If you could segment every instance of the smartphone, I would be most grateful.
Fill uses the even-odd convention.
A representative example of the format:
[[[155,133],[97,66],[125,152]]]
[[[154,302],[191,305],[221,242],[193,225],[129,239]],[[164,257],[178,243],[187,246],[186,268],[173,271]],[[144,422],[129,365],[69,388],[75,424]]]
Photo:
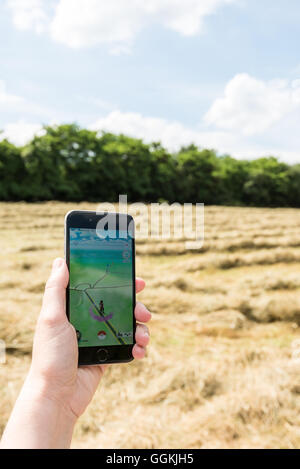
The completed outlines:
[[[65,248],[66,260],[69,270],[69,284],[67,289],[66,302],[67,317],[76,330],[79,352],[79,365],[96,365],[106,363],[120,363],[133,361],[132,350],[135,340],[135,318],[134,314],[136,293],[135,288],[135,258],[134,221],[132,217],[126,214],[114,213],[101,213],[86,211],[71,211],[65,217]]]

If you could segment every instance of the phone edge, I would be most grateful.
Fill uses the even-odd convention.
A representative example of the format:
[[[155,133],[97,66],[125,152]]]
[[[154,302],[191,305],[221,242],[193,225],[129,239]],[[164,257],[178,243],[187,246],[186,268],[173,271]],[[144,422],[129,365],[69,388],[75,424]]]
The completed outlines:
[[[137,323],[135,316],[136,300],[136,265],[135,258],[136,254],[135,239],[135,223],[134,219],[131,215],[127,214],[125,215],[133,221],[134,229],[134,235],[132,239],[133,245],[132,249],[133,269],[133,335],[133,342],[132,349],[136,343],[135,335]],[[69,273],[70,267],[70,261],[68,251],[68,229],[67,224],[68,216],[73,213],[83,213],[81,212],[94,214],[98,212],[95,211],[85,210],[71,210],[66,213],[64,220],[64,256],[67,267]],[[69,322],[70,322],[69,313],[69,279],[68,284],[66,288],[66,315]],[[115,364],[130,363],[136,359],[132,356],[128,360],[116,361],[107,361],[102,364]],[[79,361],[79,352],[78,354],[78,367],[83,366],[98,366],[102,363],[85,363],[81,364]],[[125,214],[121,212],[106,212],[109,213],[119,213],[123,215]]]

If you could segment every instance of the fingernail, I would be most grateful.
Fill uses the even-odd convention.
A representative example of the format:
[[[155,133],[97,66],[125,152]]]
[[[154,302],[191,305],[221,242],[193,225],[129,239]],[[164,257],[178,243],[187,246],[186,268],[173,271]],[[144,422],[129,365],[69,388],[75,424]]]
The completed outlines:
[[[64,261],[63,260],[62,258],[58,258],[54,260],[52,268],[53,271],[58,269],[62,266]]]

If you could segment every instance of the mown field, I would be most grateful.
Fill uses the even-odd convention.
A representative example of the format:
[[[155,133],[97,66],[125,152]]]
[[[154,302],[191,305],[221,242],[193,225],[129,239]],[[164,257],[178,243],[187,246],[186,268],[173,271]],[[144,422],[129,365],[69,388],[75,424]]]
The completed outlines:
[[[137,274],[146,280],[147,288],[139,297],[153,313],[151,328],[152,337],[148,355],[144,361],[112,366],[108,370],[89,409],[77,424],[73,442],[76,448],[300,448],[300,210],[208,207],[205,212],[205,244],[201,251],[186,251],[184,241],[161,242],[153,240],[137,242]],[[0,338],[7,343],[7,362],[0,366],[0,434],[3,429],[29,366],[32,338],[45,283],[54,257],[63,255],[63,225],[65,213],[72,208],[95,209],[93,204],[2,204],[0,208],[1,225],[0,318]]]

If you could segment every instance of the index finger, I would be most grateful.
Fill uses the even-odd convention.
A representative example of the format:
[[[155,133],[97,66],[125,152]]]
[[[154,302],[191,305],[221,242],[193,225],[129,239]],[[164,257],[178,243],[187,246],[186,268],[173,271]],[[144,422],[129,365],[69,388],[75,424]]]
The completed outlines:
[[[145,282],[144,280],[140,278],[136,278],[136,293],[138,293],[142,291],[145,287]]]

